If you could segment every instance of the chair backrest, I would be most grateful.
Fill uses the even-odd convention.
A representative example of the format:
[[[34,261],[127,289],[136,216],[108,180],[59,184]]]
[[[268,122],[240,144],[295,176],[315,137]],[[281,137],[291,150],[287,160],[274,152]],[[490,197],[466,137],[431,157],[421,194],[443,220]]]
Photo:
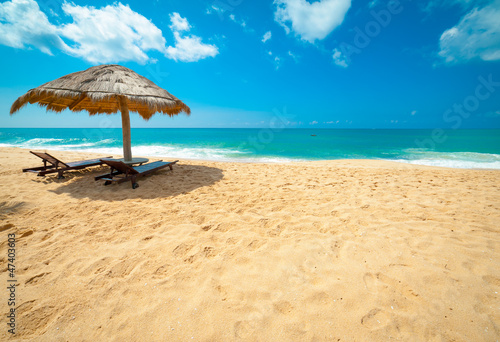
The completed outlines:
[[[31,151],[29,152],[44,160],[54,165],[54,166],[58,165],[62,165],[67,167],[68,165],[56,158],[47,153],[41,152],[35,152]]]
[[[132,167],[120,161],[114,160],[104,159],[100,159],[100,161],[117,170],[124,173],[129,174],[138,174],[139,172],[137,171]]]

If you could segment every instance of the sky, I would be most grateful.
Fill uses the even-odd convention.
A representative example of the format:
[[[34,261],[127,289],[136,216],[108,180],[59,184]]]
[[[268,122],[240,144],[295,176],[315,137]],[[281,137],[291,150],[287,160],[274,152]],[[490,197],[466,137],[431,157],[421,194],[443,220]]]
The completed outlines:
[[[500,0],[352,0],[234,0],[108,1],[13,0],[0,2],[0,127],[121,127],[120,115],[103,115],[91,117],[85,112],[47,112],[36,105],[27,105],[11,117],[8,113],[14,100],[29,90],[59,77],[100,64],[121,64],[148,78],[180,99],[192,109],[190,117],[182,114],[172,118],[158,114],[146,122],[135,113],[131,114],[131,127],[261,128],[276,125],[287,128],[500,128]]]

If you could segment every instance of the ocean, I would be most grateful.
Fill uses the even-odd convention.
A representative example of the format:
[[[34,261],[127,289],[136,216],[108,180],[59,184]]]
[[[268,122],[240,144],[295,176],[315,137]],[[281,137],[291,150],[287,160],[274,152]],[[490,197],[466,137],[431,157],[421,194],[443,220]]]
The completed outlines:
[[[396,161],[405,163],[462,168],[500,169],[500,130],[395,130],[301,129],[222,129],[132,128],[132,152],[134,156],[151,156],[155,157],[245,162],[280,162],[349,159],[372,159]],[[122,146],[121,129],[73,128],[0,128],[0,147],[18,147],[36,150],[64,150],[98,152],[118,156],[122,155]]]

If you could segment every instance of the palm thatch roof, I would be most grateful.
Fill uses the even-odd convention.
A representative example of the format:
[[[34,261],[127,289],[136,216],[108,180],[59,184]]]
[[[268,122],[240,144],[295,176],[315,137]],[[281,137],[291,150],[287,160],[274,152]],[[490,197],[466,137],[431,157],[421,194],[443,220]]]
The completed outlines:
[[[191,109],[177,98],[148,79],[123,66],[117,65],[101,65],[67,75],[30,90],[24,95],[18,98],[13,104],[10,111],[11,115],[28,103],[32,104],[37,103],[48,110],[59,112],[68,109],[75,111],[87,110],[91,115],[100,114],[110,114],[115,113],[121,109],[121,101],[126,100],[129,111],[138,112],[146,121],[158,112],[172,116],[176,115],[183,111],[189,115]]]

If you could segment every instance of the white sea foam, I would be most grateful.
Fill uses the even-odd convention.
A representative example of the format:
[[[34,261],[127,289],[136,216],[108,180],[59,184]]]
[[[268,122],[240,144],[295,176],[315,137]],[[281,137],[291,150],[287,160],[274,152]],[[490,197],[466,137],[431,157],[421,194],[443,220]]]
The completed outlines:
[[[308,159],[257,155],[249,151],[245,151],[234,148],[198,147],[188,147],[172,145],[137,145],[132,147],[132,153],[136,156],[148,156],[162,158],[167,158],[220,161],[276,163],[280,163],[304,161]],[[438,152],[421,149],[405,149],[402,157],[386,159],[405,163],[456,168],[489,169],[500,169],[500,155],[483,153],[467,152]],[[0,147],[18,147],[32,149],[73,150],[100,153],[117,156],[121,156],[123,152],[122,148],[116,139],[106,139],[92,142],[87,139],[70,138],[66,139],[46,138],[36,138],[23,141],[19,139],[6,143],[0,143]],[[369,156],[356,156],[360,158],[369,158]]]
[[[43,148],[55,150],[86,150],[86,148],[90,147],[106,145],[110,145],[117,141],[114,139],[106,139],[98,141],[90,142],[86,139],[72,138],[67,139],[53,138],[36,138],[23,141],[21,139],[17,139],[16,141],[8,143],[0,143],[0,147],[7,147],[34,148]]]
[[[132,147],[132,154],[135,156],[146,156],[168,158],[199,160],[224,161],[251,162],[278,163],[296,161],[301,161],[298,159],[294,159],[281,157],[263,156],[257,156],[247,151],[242,151],[237,149],[225,148],[195,147],[186,147],[170,145],[137,145]],[[102,145],[110,145],[117,141],[113,139],[107,139],[96,142],[82,142],[78,144],[66,144],[70,140],[58,139],[40,139],[38,138],[18,143],[0,144],[0,146],[9,147],[34,148],[42,148],[54,150],[73,150],[99,153],[119,156],[123,154],[122,147],[106,147]],[[52,145],[53,142],[59,142],[59,144]]]
[[[455,168],[480,169],[500,169],[500,155],[496,154],[469,152],[442,152],[428,151],[416,149],[406,150],[409,155],[409,159],[396,159],[395,161],[420,165],[437,166]]]
[[[132,154],[135,156],[145,156],[181,159],[201,160],[220,161],[254,162],[277,163],[295,161],[293,159],[277,157],[262,157],[253,155],[249,152],[242,151],[234,149],[212,148],[193,147],[163,146],[156,145],[150,146],[144,145],[142,146],[132,146]],[[96,147],[94,148],[88,148],[83,150],[90,152],[109,154],[116,155],[120,155],[124,152],[121,147]]]
[[[42,145],[47,144],[64,141],[64,139],[48,138],[33,138],[35,139],[31,139],[24,142],[22,144],[26,146],[38,146]]]
[[[500,169],[500,162],[481,162],[463,161],[441,160],[434,159],[430,160],[423,159],[419,160],[405,160],[399,159],[401,160],[393,160],[395,161],[419,165],[435,166],[444,167],[454,168],[475,169]]]

